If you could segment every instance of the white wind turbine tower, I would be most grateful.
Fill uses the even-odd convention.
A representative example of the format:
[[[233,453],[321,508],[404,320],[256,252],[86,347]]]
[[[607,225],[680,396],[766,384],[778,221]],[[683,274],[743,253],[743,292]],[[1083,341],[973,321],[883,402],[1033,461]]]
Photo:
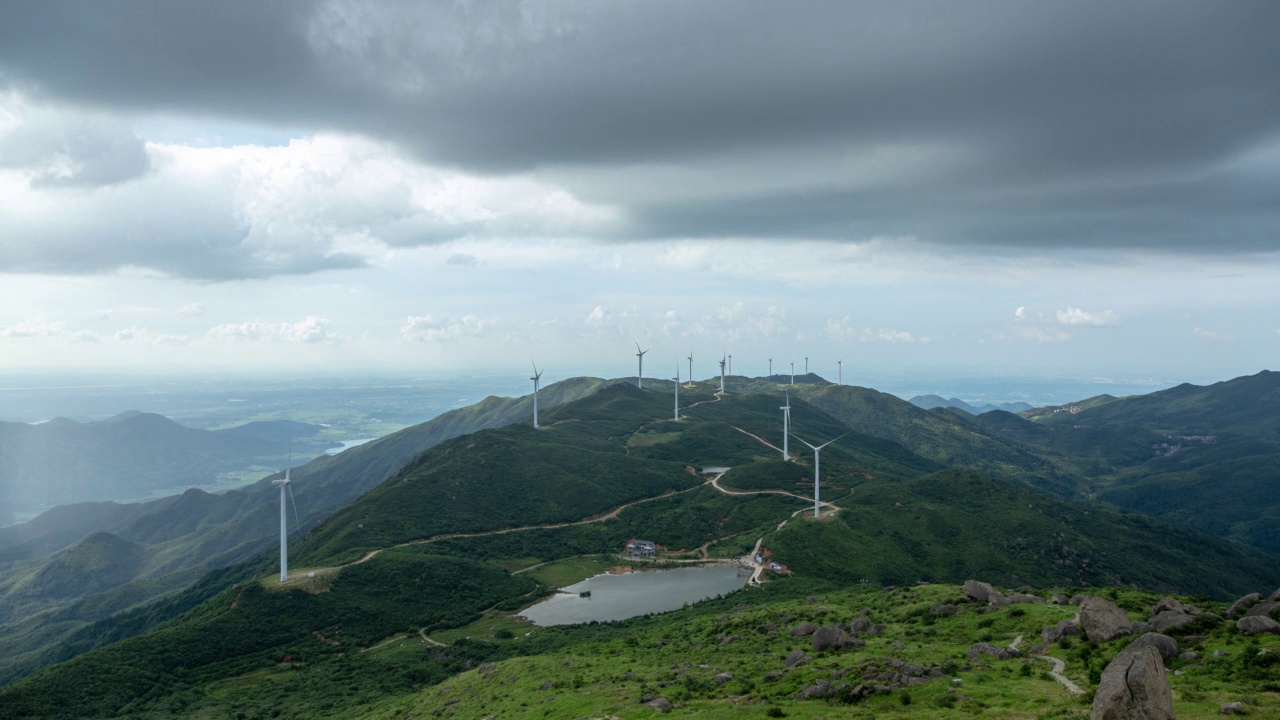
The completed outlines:
[[[799,441],[814,450],[814,456],[815,460],[814,469],[814,518],[819,517],[820,493],[819,485],[820,481],[820,451],[827,446],[844,437],[847,433],[819,446],[814,446],[806,441],[796,436]]]
[[[804,358],[805,362],[805,374],[808,375],[809,371],[809,357],[807,356]]]
[[[793,360],[790,364],[791,368],[791,375],[790,384],[794,386],[794,366],[795,364]]]
[[[772,374],[772,359],[771,356],[768,360],[769,368],[769,375],[771,378]]]
[[[287,520],[286,497],[286,491],[291,502],[293,498],[291,488],[290,472],[291,466],[291,426],[289,426],[290,443],[289,456],[289,464],[286,468],[284,477],[273,481],[273,484],[280,486],[280,583],[287,583],[288,575]],[[297,520],[296,502],[294,503],[295,522]]]
[[[638,364],[638,387],[642,390],[642,378],[643,356],[649,350],[642,350],[636,341]]]
[[[727,357],[728,363],[728,374],[732,375],[732,356],[730,353]]]
[[[722,361],[719,361],[720,373],[720,391],[722,395],[725,391],[725,370],[726,360],[722,357]]]
[[[541,374],[536,367],[536,363],[533,363],[534,376],[529,379],[534,382],[533,403],[533,425],[534,429],[538,429],[538,394]]]
[[[679,372],[679,364],[677,359],[677,373],[674,379],[675,384],[674,387],[674,421],[678,421],[680,419],[679,412],[679,389],[680,385]]]
[[[789,446],[788,442],[789,436],[790,407],[789,400],[789,391],[786,395],[786,405],[780,407],[779,409],[783,411],[784,428],[783,449],[782,448],[784,462],[789,461]]]
[[[689,367],[689,376],[688,374],[689,384],[685,387],[693,387],[692,373],[692,369],[693,353],[691,349],[688,357]]]
[[[837,360],[838,368],[838,385],[842,385],[842,360]]]

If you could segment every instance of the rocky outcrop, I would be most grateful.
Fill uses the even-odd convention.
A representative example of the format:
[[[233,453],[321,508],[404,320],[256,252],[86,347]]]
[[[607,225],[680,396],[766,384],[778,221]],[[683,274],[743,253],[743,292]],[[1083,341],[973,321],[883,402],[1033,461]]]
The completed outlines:
[[[1064,637],[1078,637],[1083,634],[1081,628],[1076,623],[1071,620],[1064,620],[1051,627],[1047,627],[1042,630],[1041,638],[1043,643],[1053,643]]]
[[[1015,648],[1001,648],[989,643],[984,642],[974,643],[971,650],[966,653],[966,657],[971,660],[975,660],[982,655],[986,655],[1001,660],[1012,658],[1020,657],[1021,653]]]
[[[1264,616],[1255,615],[1244,617],[1237,621],[1237,628],[1243,633],[1251,635],[1266,633],[1280,634],[1280,623],[1268,617]]]
[[[1103,672],[1095,694],[1090,716],[1091,720],[1174,720],[1171,691],[1160,653],[1155,647],[1148,646],[1139,648],[1126,648],[1116,656]]]
[[[1079,606],[1080,624],[1087,638],[1095,642],[1105,642],[1131,633],[1133,624],[1124,611],[1109,601],[1096,596],[1086,596]]]
[[[1034,595],[1023,593],[1015,593],[1010,595],[1006,598],[1006,602],[1011,604],[1016,603],[1038,603],[1043,604],[1044,602],[1043,598]]]
[[[870,629],[872,625],[869,619],[862,617],[852,619],[849,624],[850,628],[850,633],[856,636],[857,634],[862,633]]]
[[[1242,702],[1237,701],[1235,702],[1225,703],[1220,705],[1220,714],[1227,715],[1237,714],[1242,715],[1246,714],[1245,708]]]
[[[734,674],[730,672],[722,672],[713,676],[713,681],[720,685],[728,682],[734,678]]]
[[[1160,654],[1163,660],[1170,660],[1179,656],[1179,645],[1174,638],[1155,632],[1148,632],[1132,642],[1128,647],[1136,649],[1144,647],[1155,647]]]
[[[957,606],[950,604],[940,604],[936,604],[931,607],[931,613],[936,617],[950,617],[955,615],[957,611]]]
[[[1280,607],[1280,602],[1273,602],[1267,601],[1256,604],[1248,609],[1243,616],[1269,616],[1275,610]]]
[[[657,697],[642,704],[663,713],[670,712],[673,706],[671,702],[665,698],[661,697]]]
[[[1069,604],[1069,599],[1067,596],[1060,594],[1053,594],[1050,599],[1051,604],[1064,605]]]
[[[1170,610],[1158,613],[1151,618],[1149,622],[1154,629],[1159,632],[1163,632],[1195,622],[1196,616],[1185,613]]]

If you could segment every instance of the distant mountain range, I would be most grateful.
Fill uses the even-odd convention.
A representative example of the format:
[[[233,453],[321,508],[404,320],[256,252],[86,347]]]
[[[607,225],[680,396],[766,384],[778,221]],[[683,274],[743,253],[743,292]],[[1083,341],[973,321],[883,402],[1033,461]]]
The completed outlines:
[[[324,450],[311,441],[323,427],[298,422],[256,422],[233,428],[213,431],[186,427],[157,414],[128,411],[104,421],[83,423],[61,417],[41,424],[0,422],[0,525],[12,522],[15,515],[69,503],[140,498],[160,492],[180,492],[188,487],[214,484],[222,473],[248,470],[255,466],[282,467],[289,449],[286,437],[291,433],[299,456],[311,457]]]
[[[849,508],[832,527],[792,526],[770,542],[806,555],[793,564],[802,572],[841,575],[892,583],[918,579],[957,580],[974,573],[1089,585],[1123,582],[1220,596],[1276,582],[1277,444],[1274,405],[1280,374],[1265,373],[1204,388],[1186,386],[1135,398],[1101,398],[1017,415],[1000,409],[972,416],[941,407],[926,409],[873,389],[831,384],[816,376],[726,377],[729,394],[717,401],[718,377],[680,392],[689,420],[671,423],[671,381],[646,380],[643,392],[629,379],[574,378],[541,391],[542,431],[528,427],[532,398],[492,398],[339,454],[318,458],[293,472],[299,513],[294,567],[337,565],[435,534],[488,532],[529,524],[549,526],[535,533],[440,541],[430,552],[512,561],[608,552],[628,537],[644,534],[670,547],[694,547],[739,533],[770,532],[795,509],[782,498],[741,500],[698,489],[689,471],[708,465],[731,465],[737,487],[811,493],[804,468],[812,456],[791,444],[796,463],[778,462],[782,420],[777,408],[784,390],[793,398],[793,433],[817,441],[852,433],[823,453],[824,498],[848,498]],[[26,524],[0,529],[0,556],[14,566],[0,578],[0,682],[152,627],[224,592],[228,583],[270,572],[278,508],[269,478],[242,490],[215,495],[195,490],[146,504],[93,503],[57,508]],[[636,499],[666,493],[681,493],[606,523],[555,528]],[[1095,499],[1160,518],[1120,514]],[[238,439],[269,442],[257,428]],[[194,585],[202,573],[231,567]]]
[[[1025,402],[1001,403],[968,403],[956,398],[944,398],[938,395],[929,394],[912,397],[909,402],[918,407],[928,410],[940,407],[957,409],[973,415],[977,415],[995,410],[999,410],[1015,414],[1034,409],[1035,406]]]

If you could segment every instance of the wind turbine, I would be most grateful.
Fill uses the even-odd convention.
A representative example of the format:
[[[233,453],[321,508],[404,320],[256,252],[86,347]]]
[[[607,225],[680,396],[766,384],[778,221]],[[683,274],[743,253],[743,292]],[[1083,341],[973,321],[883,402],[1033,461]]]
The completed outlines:
[[[847,433],[819,446],[814,446],[806,441],[796,436],[799,441],[814,450],[815,463],[814,468],[814,518],[819,517],[819,506],[820,502],[819,498],[820,466],[820,451],[827,446],[844,437]]]
[[[722,357],[722,361],[719,361],[720,371],[720,391],[722,395],[725,391],[725,370],[726,360]]]
[[[638,387],[642,390],[642,377],[643,355],[649,351],[647,350],[642,350],[636,341],[638,364]]]
[[[771,356],[768,360],[769,366],[769,375],[771,378],[772,374],[772,359]]]
[[[732,375],[732,356],[730,353],[727,357],[728,363],[728,374]]]
[[[804,359],[805,361],[805,374],[808,375],[809,371],[809,362],[808,364],[809,359],[807,355]]]
[[[286,490],[290,501],[293,501],[290,476],[291,462],[291,426],[289,426],[289,464],[286,468],[284,478],[271,481],[280,487],[280,583],[287,583],[288,575],[287,520],[286,497]],[[294,507],[295,521],[297,521],[296,501]]]
[[[791,371],[791,377],[790,384],[794,386],[794,366],[795,364],[793,360],[791,363],[790,361]]]
[[[786,405],[780,407],[779,409],[783,411],[784,428],[783,449],[782,448],[784,462],[790,461],[788,440],[789,436],[789,424],[791,408],[789,402],[789,391],[786,395]]]
[[[689,383],[686,387],[693,387],[692,374],[692,366],[693,354],[691,349],[688,357],[689,365],[689,376],[688,374]]]
[[[674,421],[678,421],[680,419],[679,412],[679,389],[680,385],[679,378],[679,364],[677,359],[677,373],[674,379],[675,384],[674,389],[675,393],[674,398]]]
[[[536,363],[533,363],[534,376],[529,379],[534,382],[533,405],[533,425],[534,429],[538,429],[538,397],[540,378],[542,373],[537,370]]]

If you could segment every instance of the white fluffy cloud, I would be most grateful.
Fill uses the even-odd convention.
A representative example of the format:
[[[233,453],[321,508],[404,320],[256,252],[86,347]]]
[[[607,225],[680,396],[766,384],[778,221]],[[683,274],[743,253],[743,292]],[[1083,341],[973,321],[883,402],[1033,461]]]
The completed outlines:
[[[202,315],[207,312],[206,306],[200,303],[190,303],[181,308],[178,312],[181,315],[188,317],[194,317]]]
[[[456,321],[446,317],[438,319],[429,314],[424,316],[409,316],[400,327],[400,336],[407,340],[433,343],[454,342],[467,338],[476,338],[483,337],[487,329],[496,324],[493,319],[481,318],[474,315],[467,315]]]
[[[257,320],[241,323],[230,323],[214,326],[207,331],[207,335],[210,339],[228,341],[277,341],[310,343],[330,341],[336,339],[336,335],[328,329],[329,320],[313,316],[309,316],[295,323],[273,323]]]
[[[1088,312],[1078,307],[1069,307],[1064,310],[1057,311],[1056,316],[1057,320],[1060,324],[1074,326],[1119,326],[1119,317],[1111,310],[1106,310],[1099,312]]]
[[[42,320],[34,320],[32,321],[23,321],[7,327],[0,328],[0,337],[13,338],[44,337],[58,335],[63,332],[65,324],[61,322],[50,322]]]

